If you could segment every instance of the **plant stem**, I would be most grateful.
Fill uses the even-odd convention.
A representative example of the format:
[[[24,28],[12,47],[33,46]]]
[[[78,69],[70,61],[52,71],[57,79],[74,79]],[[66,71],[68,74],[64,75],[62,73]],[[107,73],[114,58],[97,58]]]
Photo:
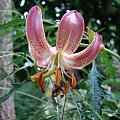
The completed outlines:
[[[119,59],[120,59],[120,56],[117,54],[113,52],[106,48],[103,50],[115,57]]]
[[[75,104],[79,115],[79,120],[82,120],[81,114],[79,110],[79,108],[73,95],[71,90],[70,88],[70,93]]]
[[[117,54],[106,48],[105,48],[102,50],[113,56],[119,59],[120,61],[120,56]],[[90,45],[88,44],[80,43],[80,47],[88,47]]]
[[[63,108],[62,115],[62,120],[64,120],[64,114],[65,106],[67,98],[65,94],[65,99]]]
[[[60,114],[59,109],[59,105],[57,105],[56,110],[57,108],[57,112],[58,120],[60,120]],[[58,97],[56,97],[55,101],[56,99],[56,103],[58,103]]]
[[[58,120],[60,120],[59,110],[59,106],[57,104],[57,112]]]
[[[55,72],[56,68],[56,66],[53,66],[53,68],[43,75],[43,78],[46,78],[50,76]]]
[[[80,47],[88,47],[89,45],[90,44],[80,43]]]
[[[12,75],[13,75],[17,72],[26,68],[30,66],[24,66],[22,67],[17,69],[12,72],[4,78],[1,80],[0,79],[0,83],[1,83],[11,76]],[[31,66],[33,66],[35,64],[33,63]]]

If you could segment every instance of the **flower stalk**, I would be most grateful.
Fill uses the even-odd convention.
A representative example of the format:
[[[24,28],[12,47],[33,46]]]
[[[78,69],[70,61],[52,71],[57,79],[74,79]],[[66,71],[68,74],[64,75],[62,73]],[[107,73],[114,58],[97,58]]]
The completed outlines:
[[[104,47],[105,48],[101,50],[104,51],[113,56],[120,60],[120,56],[112,51]],[[90,44],[80,43],[80,47],[88,47],[89,45]]]

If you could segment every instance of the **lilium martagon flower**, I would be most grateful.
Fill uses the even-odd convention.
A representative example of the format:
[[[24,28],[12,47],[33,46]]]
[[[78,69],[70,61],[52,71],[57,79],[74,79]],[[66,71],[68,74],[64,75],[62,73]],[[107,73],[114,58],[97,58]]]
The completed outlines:
[[[75,89],[76,85],[76,78],[73,72],[71,76],[68,71],[75,69],[79,70],[83,68],[92,62],[96,57],[101,49],[102,41],[102,36],[97,33],[93,32],[91,32],[95,34],[94,35],[92,39],[92,42],[90,42],[89,46],[82,51],[78,52],[79,53],[74,53],[79,46],[80,43],[83,37],[84,31],[84,20],[82,16],[75,10],[73,10],[63,15],[63,16],[59,24],[58,30],[57,32],[56,45],[55,47],[51,47],[46,40],[45,33],[43,27],[42,13],[40,8],[38,6],[34,6],[30,11],[27,18],[26,25],[26,34],[29,46],[29,51],[31,56],[36,62],[38,67],[42,67],[46,66],[45,70],[44,70],[30,77],[33,82],[38,81],[38,83],[42,92],[44,93],[44,79],[51,76],[51,75],[56,73],[56,80],[52,93],[52,98],[53,98],[59,95],[63,96],[68,92],[69,88],[68,89],[69,85],[67,80],[66,82],[64,75],[69,76],[67,77],[71,78],[71,82],[70,84],[73,89]],[[91,33],[89,32],[90,30],[88,32],[88,40]],[[61,86],[61,82],[65,84]]]

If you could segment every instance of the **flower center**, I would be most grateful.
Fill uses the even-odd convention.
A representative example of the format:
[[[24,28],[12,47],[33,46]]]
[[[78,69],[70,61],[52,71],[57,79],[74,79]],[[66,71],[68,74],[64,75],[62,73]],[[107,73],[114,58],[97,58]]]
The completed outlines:
[[[64,62],[62,58],[62,52],[58,52],[56,55],[51,58],[50,63],[46,69],[32,76],[31,75],[31,79],[33,82],[38,81],[38,85],[39,85],[42,92],[43,93],[45,93],[44,88],[44,79],[51,76],[51,75],[55,73],[56,74],[54,86],[52,91],[52,95],[51,96],[53,100],[55,96],[56,98],[59,94],[62,98],[69,90],[69,85],[73,88],[71,89],[75,89],[76,85],[76,79],[73,73],[72,72],[71,78],[70,75],[66,72],[68,71],[64,70]],[[66,80],[66,77],[70,78],[70,79],[71,81]]]

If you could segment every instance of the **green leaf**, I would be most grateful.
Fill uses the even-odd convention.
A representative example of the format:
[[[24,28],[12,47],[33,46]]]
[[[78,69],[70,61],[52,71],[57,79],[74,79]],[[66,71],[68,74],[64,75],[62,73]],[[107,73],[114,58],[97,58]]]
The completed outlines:
[[[103,84],[114,85],[119,86],[120,84],[120,78],[115,78],[117,79],[107,79],[102,82]]]
[[[6,23],[2,24],[0,24],[1,29],[2,28],[6,28],[18,25],[19,25],[23,24],[21,25],[25,24],[25,19],[15,18],[14,19]]]
[[[106,106],[105,107],[110,109],[108,110],[116,111],[118,108],[117,102],[113,99],[104,99],[102,102],[102,106]]]
[[[104,69],[103,70],[105,74],[106,74],[108,78],[113,79],[115,80],[116,76],[116,69],[113,65],[113,61],[112,63],[111,60],[105,51],[101,51],[103,52],[100,52],[100,56],[102,57],[102,62]]]
[[[96,112],[100,113],[101,111],[100,105],[100,101],[105,97],[105,93],[102,87],[101,86],[101,80],[102,76],[97,70],[97,68],[94,62],[93,63],[92,68],[89,74],[88,75],[87,86],[88,84],[88,91],[86,95],[86,99],[90,105]],[[99,120],[98,116],[91,110],[91,114],[93,118],[94,116],[95,120]]]
[[[6,80],[8,79],[6,78],[8,78],[12,75],[18,72],[19,71],[31,66],[33,66],[33,64],[27,66],[25,66],[18,68],[9,74],[3,77],[5,78],[1,79],[0,78],[0,83],[1,83]]]
[[[8,91],[10,92],[5,95],[1,97],[0,98],[0,104],[6,100],[18,90],[22,87],[31,82],[30,80],[27,80],[23,81],[23,82],[19,84],[14,86],[10,91]]]
[[[24,31],[20,31],[20,29],[13,38],[13,39],[8,41],[1,45],[0,49],[4,48],[5,46],[14,41],[24,36],[25,36],[25,32]]]

